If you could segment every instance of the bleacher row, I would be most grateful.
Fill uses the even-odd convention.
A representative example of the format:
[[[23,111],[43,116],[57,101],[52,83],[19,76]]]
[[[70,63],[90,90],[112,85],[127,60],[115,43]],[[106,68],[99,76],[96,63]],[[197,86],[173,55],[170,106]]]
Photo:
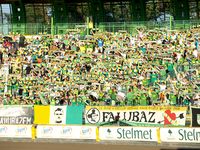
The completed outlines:
[[[200,92],[199,88],[200,82],[199,70],[200,66],[199,38],[196,31],[189,30],[187,31],[148,31],[138,30],[138,34],[134,35],[126,32],[118,32],[114,33],[106,32],[99,32],[92,35],[82,37],[79,33],[71,32],[65,35],[58,35],[54,36],[48,35],[25,36],[27,45],[20,44],[20,39],[23,35],[10,35],[12,39],[2,38],[2,45],[0,51],[3,57],[1,62],[0,103],[7,105],[33,104],[38,105],[68,105],[81,103],[87,105],[94,105],[131,106],[140,105],[144,106],[151,105],[175,105],[179,106],[200,105]]]

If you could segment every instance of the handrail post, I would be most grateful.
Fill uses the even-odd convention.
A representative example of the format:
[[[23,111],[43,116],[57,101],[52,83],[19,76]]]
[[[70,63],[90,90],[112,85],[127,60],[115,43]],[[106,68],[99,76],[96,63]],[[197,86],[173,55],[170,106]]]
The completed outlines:
[[[51,35],[54,35],[54,19],[52,15],[51,20]]]

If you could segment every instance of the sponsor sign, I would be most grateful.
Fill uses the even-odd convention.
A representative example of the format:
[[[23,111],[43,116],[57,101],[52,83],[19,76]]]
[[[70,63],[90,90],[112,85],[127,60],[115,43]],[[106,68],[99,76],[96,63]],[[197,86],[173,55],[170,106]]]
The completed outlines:
[[[151,125],[155,125],[162,126],[166,125],[173,126],[185,126],[186,116],[186,112],[187,108],[185,107],[175,107],[151,106],[144,106],[134,107],[130,106],[122,107],[98,106],[94,107],[90,106],[87,106],[85,112],[85,117],[86,123],[91,124],[99,124],[107,122],[112,122],[118,119],[122,121],[134,124]]]
[[[33,107],[31,106],[1,106],[0,109],[0,124],[33,124]]]
[[[192,143],[190,142],[195,143],[200,143],[200,128],[161,128],[160,130],[160,134],[161,142],[185,142]]]
[[[192,127],[200,127],[200,108],[191,107],[192,117],[192,122],[191,120],[192,124]]]
[[[99,130],[99,136],[100,140],[124,140],[141,141],[153,141],[157,142],[158,141],[157,134],[157,128],[153,128],[137,127],[138,128],[134,127],[100,127]]]
[[[36,131],[37,138],[43,138],[60,139],[96,139],[96,127],[92,126],[54,126],[48,125],[50,126],[42,125],[38,125],[37,128],[37,133]]]
[[[32,136],[32,125],[0,125],[0,137],[16,138],[31,138]]]

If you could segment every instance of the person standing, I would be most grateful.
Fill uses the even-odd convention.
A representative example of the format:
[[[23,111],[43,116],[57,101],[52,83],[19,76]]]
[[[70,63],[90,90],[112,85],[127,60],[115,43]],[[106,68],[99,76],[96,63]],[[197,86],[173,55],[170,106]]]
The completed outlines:
[[[24,47],[25,45],[25,38],[26,40],[25,35],[24,37],[21,33],[20,35],[19,40],[19,47]]]
[[[195,46],[198,51],[199,45],[199,41],[197,37],[195,39]]]
[[[3,52],[0,48],[0,64],[3,64]]]

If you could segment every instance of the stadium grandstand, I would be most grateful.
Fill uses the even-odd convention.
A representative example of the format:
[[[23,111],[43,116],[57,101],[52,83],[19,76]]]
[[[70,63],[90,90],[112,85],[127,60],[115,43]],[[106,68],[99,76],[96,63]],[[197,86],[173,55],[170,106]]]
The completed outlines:
[[[61,0],[57,1],[38,1],[13,0],[9,1],[1,1],[1,25],[2,35],[1,40],[2,44],[1,53],[1,72],[2,76],[1,89],[1,96],[3,103],[14,104],[24,103],[31,104],[42,104],[41,97],[46,104],[55,103],[56,99],[63,104],[71,104],[72,101],[80,101],[88,105],[92,104],[125,105],[151,105],[163,103],[166,105],[190,105],[198,102],[199,96],[199,37],[198,18],[200,17],[199,8],[199,1],[190,1],[186,0],[180,1],[175,0],[171,1],[147,1],[143,0],[121,1],[68,1]],[[29,34],[27,37],[21,34]]]
[[[138,141],[156,144],[169,143],[177,142],[179,147],[195,144],[199,149],[200,137],[200,123],[200,0],[128,0],[124,1],[114,0],[29,0],[0,0],[0,138],[28,138],[33,140],[38,139],[92,140],[97,142],[118,141]]]

